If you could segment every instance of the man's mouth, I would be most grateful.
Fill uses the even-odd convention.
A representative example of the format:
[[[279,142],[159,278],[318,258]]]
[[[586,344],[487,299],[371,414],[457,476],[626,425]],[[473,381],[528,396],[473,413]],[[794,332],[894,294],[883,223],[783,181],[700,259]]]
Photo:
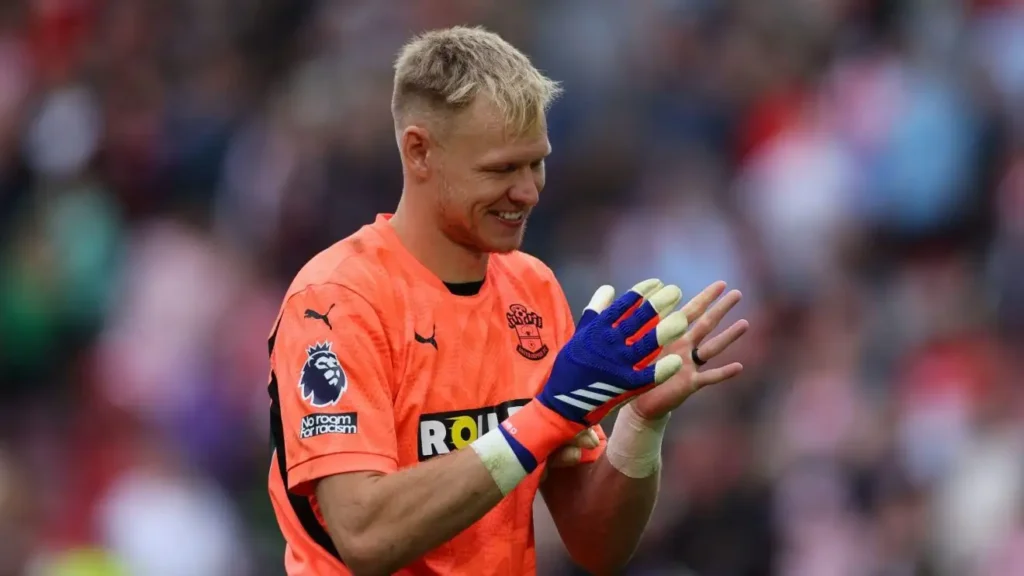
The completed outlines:
[[[522,222],[526,215],[526,211],[494,211],[490,213],[495,216],[501,222],[508,225],[517,225]]]

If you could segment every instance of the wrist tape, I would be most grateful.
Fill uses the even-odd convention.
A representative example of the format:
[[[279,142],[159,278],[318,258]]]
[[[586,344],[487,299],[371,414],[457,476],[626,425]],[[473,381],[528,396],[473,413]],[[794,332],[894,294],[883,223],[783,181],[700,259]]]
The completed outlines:
[[[494,428],[469,445],[479,456],[503,495],[510,493],[528,474],[499,428]]]
[[[638,415],[630,402],[629,402],[620,409],[611,435],[608,440],[605,453],[610,464],[625,476],[637,479],[646,478],[660,471],[662,459],[661,453],[664,434],[670,415],[654,420],[648,420]]]
[[[569,422],[539,402],[534,400],[516,412],[494,429],[488,432],[470,444],[480,457],[503,494],[507,494],[560,446],[568,442],[584,429],[583,425]]]

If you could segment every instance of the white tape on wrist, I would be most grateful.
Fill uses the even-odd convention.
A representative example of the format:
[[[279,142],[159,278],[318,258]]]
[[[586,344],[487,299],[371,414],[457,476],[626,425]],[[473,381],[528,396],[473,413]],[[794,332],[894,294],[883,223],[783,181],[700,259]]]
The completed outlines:
[[[633,408],[632,403],[628,403],[620,409],[611,435],[608,440],[605,452],[609,463],[627,477],[638,479],[649,477],[660,470],[662,461],[661,452],[664,434],[669,418],[669,414],[657,420],[648,420],[639,416]]]
[[[474,441],[470,445],[479,456],[504,496],[510,493],[527,475],[526,469],[522,465],[506,439],[499,429],[495,428]]]

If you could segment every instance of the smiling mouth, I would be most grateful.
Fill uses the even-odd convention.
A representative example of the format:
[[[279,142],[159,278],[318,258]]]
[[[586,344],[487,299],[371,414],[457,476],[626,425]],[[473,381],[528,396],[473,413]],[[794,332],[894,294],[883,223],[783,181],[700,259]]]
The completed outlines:
[[[495,211],[490,213],[493,215],[501,222],[508,225],[518,225],[525,219],[526,211]]]

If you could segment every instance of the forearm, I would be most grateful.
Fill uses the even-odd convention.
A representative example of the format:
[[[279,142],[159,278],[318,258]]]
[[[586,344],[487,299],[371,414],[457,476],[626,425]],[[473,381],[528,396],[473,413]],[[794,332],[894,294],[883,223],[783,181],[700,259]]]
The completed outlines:
[[[320,482],[317,491],[325,521],[344,562],[358,576],[377,574],[390,574],[452,538],[482,517],[502,499],[503,495],[478,454],[472,450],[463,450],[395,473],[376,476],[354,485],[345,475],[329,477]],[[323,504],[342,500],[329,498],[330,491],[349,491],[354,486],[358,486],[341,505],[333,506]]]
[[[576,561],[592,572],[600,574],[617,572],[626,564],[634,552],[651,516],[659,488],[662,440],[668,417],[652,421],[640,417],[629,404],[620,411],[603,456],[592,464],[558,471],[551,475],[543,488],[545,498],[569,552]]]
[[[498,427],[478,438],[467,449],[388,475],[362,473],[337,475],[322,480],[317,487],[317,496],[330,533],[342,557],[355,574],[389,574],[456,535],[482,517],[508,494],[559,446],[581,431],[581,425],[567,421],[535,400],[512,415]]]
[[[655,473],[645,478],[630,478],[611,465],[606,456],[602,455],[597,461],[591,464],[551,471],[543,489],[543,495],[551,511],[566,549],[575,562],[597,575],[618,573],[626,564],[636,549],[653,511],[660,485],[660,473]]]

